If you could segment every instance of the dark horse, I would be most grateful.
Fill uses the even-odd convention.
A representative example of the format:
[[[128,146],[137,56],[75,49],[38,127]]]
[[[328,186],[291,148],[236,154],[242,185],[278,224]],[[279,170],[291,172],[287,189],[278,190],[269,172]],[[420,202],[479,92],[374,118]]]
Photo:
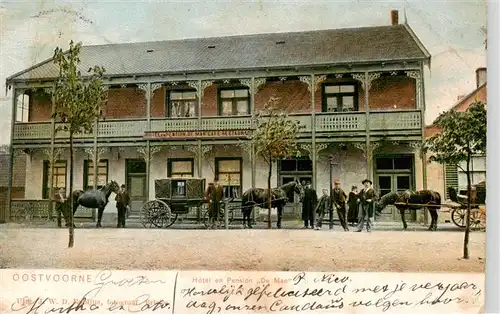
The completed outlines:
[[[121,190],[117,182],[112,180],[99,190],[89,190],[84,192],[83,190],[76,190],[72,193],[73,207],[73,217],[79,205],[89,208],[98,208],[98,219],[96,227],[102,227],[101,222],[104,209],[108,202],[109,197],[111,194],[111,192],[117,193]]]
[[[254,205],[263,208],[268,208],[268,190],[261,188],[251,188],[243,193],[242,198],[242,203],[243,223],[244,227],[252,228],[250,221],[251,221],[251,215]],[[288,199],[287,195],[294,192],[302,196],[303,192],[303,186],[297,181],[292,181],[279,187],[271,189],[271,208],[277,208],[277,228],[281,228],[281,223],[283,208],[290,201],[294,201]],[[247,225],[245,225],[245,220],[247,221]]]
[[[400,203],[394,206],[400,211],[404,229],[405,231],[407,228],[407,224],[405,220],[405,210],[418,210],[423,208],[427,208],[431,216],[431,223],[429,230],[433,231],[437,230],[438,211],[441,204],[441,197],[439,193],[435,191],[429,190],[413,191],[407,190],[403,192],[393,192],[383,195],[376,204],[376,210],[378,214],[388,205],[393,205],[396,203]],[[436,206],[425,206],[427,205],[438,205]],[[411,205],[405,205],[407,204],[413,204]]]

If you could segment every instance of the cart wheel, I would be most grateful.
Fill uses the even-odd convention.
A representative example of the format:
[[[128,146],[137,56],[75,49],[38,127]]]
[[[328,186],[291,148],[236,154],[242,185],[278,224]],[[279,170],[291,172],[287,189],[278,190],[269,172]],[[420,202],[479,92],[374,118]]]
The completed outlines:
[[[466,217],[467,210],[463,208],[456,208],[452,210],[451,216],[452,220],[456,226],[460,227],[461,228],[465,228],[466,226],[465,215]]]
[[[170,209],[167,204],[160,200],[154,200],[146,202],[142,207],[141,210],[141,222],[144,227],[149,228],[155,227],[162,228],[157,226],[158,220],[161,215],[161,212],[164,211],[170,213]]]
[[[154,210],[151,214],[150,219],[153,225],[158,228],[168,228],[177,220],[178,214],[172,214],[170,207],[164,202],[160,200],[156,200],[151,202],[156,202],[154,206]]]
[[[237,207],[238,206],[229,206],[228,209],[228,225],[231,225],[234,220],[234,212]],[[224,225],[224,211],[222,211],[222,225]]]
[[[482,214],[480,210],[475,210],[471,212],[470,221],[470,226],[471,230],[477,231],[485,229],[486,225],[485,224],[485,218],[483,214]]]
[[[202,208],[203,216],[202,218],[205,228],[208,228],[209,226],[209,215],[208,206],[204,205],[203,206]]]

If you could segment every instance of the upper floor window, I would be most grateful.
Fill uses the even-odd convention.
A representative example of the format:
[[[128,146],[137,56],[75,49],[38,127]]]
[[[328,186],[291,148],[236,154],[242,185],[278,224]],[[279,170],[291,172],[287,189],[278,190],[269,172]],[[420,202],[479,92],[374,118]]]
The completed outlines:
[[[184,90],[182,91],[171,91],[168,93],[167,110],[168,116],[172,118],[191,117],[196,117],[197,95],[196,91],[192,90]]]
[[[323,112],[345,112],[358,111],[358,97],[357,88],[355,84],[324,84],[323,87]]]
[[[16,121],[19,122],[28,122],[29,120],[29,96],[25,94],[20,94],[17,99],[16,110]]]
[[[235,89],[221,89],[220,92],[219,115],[223,116],[240,115],[246,115],[250,114],[249,95],[249,90],[246,88],[237,88]]]

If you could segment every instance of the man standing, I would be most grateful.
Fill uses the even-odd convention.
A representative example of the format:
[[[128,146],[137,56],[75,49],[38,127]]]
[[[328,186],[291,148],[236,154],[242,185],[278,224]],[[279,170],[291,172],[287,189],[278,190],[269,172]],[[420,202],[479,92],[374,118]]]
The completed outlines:
[[[347,196],[344,191],[340,188],[340,180],[336,179],[334,183],[334,187],[331,192],[331,201],[334,207],[336,208],[340,222],[344,230],[345,231],[349,231],[346,221],[346,200]]]
[[[223,198],[223,189],[219,182],[216,178],[213,183],[209,183],[206,193],[206,197],[208,198],[209,202],[209,227],[207,228],[217,229],[217,224],[219,216],[221,206],[221,202]]]
[[[127,211],[130,207],[130,198],[127,191],[125,184],[123,184],[122,183],[120,192],[116,195],[115,200],[118,202],[116,203],[118,214],[118,219],[117,228],[125,228],[126,215]]]
[[[309,226],[314,229],[314,211],[316,206],[317,200],[317,196],[316,191],[312,188],[310,183],[308,182],[305,187],[302,208],[303,206],[302,215],[302,219],[304,222],[304,228],[308,228]]]
[[[371,220],[373,216],[373,209],[374,203],[376,196],[374,191],[372,187],[372,180],[366,179],[361,182],[364,186],[364,189],[359,193],[361,205],[360,220],[356,232],[361,232],[363,228],[365,219],[367,223],[367,232],[371,232],[371,228],[372,224]]]
[[[316,214],[318,214],[318,217],[317,217],[315,230],[319,230],[321,229],[323,220],[326,213],[331,207],[330,204],[330,198],[328,195],[328,189],[324,189],[322,190],[323,194],[319,200],[318,204],[316,207]]]
[[[58,227],[62,227],[61,215],[61,213],[64,218],[66,227],[69,227],[70,219],[68,216],[68,212],[66,204],[67,198],[66,200],[65,190],[64,188],[60,188],[55,194],[53,198],[53,201],[55,201],[57,216],[57,223]]]

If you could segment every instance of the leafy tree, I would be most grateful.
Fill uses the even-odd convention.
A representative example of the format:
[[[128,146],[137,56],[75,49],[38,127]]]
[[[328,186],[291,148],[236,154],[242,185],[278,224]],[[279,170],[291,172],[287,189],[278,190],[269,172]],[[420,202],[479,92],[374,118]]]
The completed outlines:
[[[57,78],[54,90],[55,112],[53,116],[61,124],[56,128],[56,132],[61,131],[65,131],[69,133],[70,152],[70,167],[69,192],[70,198],[72,198],[73,188],[73,137],[77,134],[85,133],[88,134],[93,131],[93,125],[99,117],[101,108],[106,100],[106,93],[102,83],[102,76],[105,71],[104,67],[96,66],[89,69],[87,77],[82,77],[81,72],[77,69],[80,62],[80,57],[81,43],[74,44],[71,40],[69,50],[65,52],[58,46],[55,50],[53,60],[59,67],[59,77]],[[73,247],[74,243],[73,212],[73,202],[71,201],[70,213],[69,242],[68,247]]]
[[[452,110],[443,113],[433,122],[441,131],[424,141],[424,151],[429,151],[433,154],[429,157],[429,161],[434,162],[451,164],[455,165],[464,171],[467,177],[467,195],[469,195],[467,203],[466,226],[465,230],[463,256],[465,260],[469,258],[469,252],[468,248],[470,228],[471,198],[471,163],[473,155],[486,154],[486,104],[476,101],[464,112]],[[465,161],[465,169],[460,165]]]
[[[285,111],[280,109],[280,99],[275,97],[271,97],[264,107],[264,109],[255,116],[253,121],[255,128],[247,141],[243,143],[248,150],[255,149],[255,155],[265,161],[268,166],[267,195],[268,199],[268,228],[271,228],[271,184],[272,168],[273,162],[282,159],[290,157],[299,153],[297,145],[297,135],[299,131],[299,122],[294,120],[289,119],[288,115]]]

